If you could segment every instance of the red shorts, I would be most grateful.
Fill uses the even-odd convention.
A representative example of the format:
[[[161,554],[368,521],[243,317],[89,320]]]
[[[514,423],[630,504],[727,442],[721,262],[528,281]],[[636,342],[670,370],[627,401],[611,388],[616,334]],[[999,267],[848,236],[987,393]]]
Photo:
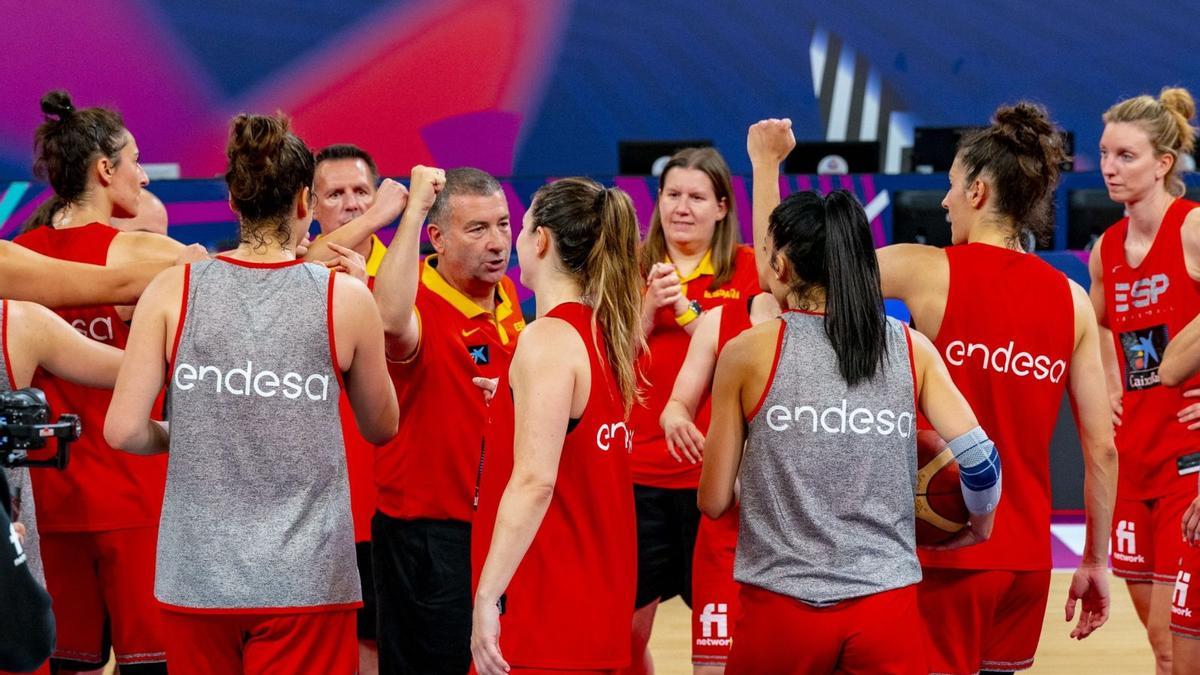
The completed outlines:
[[[1196,482],[1182,480],[1179,488],[1162,497],[1151,500],[1133,500],[1118,494],[1114,508],[1111,544],[1113,571],[1115,575],[1126,580],[1170,584],[1175,583],[1185,546],[1182,537],[1181,527],[1183,512],[1197,495]]]
[[[178,612],[164,609],[162,613],[167,637],[167,665],[171,675],[206,675],[217,673],[259,674],[318,673],[333,675],[353,675],[358,669],[358,645],[355,632],[356,609],[288,614],[198,613]]]
[[[738,597],[741,586],[733,578],[733,571],[738,530],[738,509],[734,507],[717,520],[704,517],[700,520],[693,557],[692,622],[692,664],[698,666],[725,666],[732,643],[732,629],[740,615]]]
[[[879,673],[925,675],[927,671],[922,646],[926,638],[918,610],[916,587],[911,586],[844,601],[828,607],[813,607],[795,599],[754,586],[743,585],[741,592],[741,615],[736,628],[738,639],[731,650],[726,675],[845,673]]]
[[[1200,588],[1190,589],[1193,578],[1200,583],[1200,548],[1185,545],[1175,583],[1172,599],[1172,618],[1170,626],[1172,633],[1178,636],[1191,639],[1200,639]]]
[[[923,581],[917,586],[920,609],[929,631],[928,658],[931,673],[960,675],[974,674],[981,670],[1013,671],[1027,669],[1032,665],[1040,637],[1049,594],[1050,571],[1020,571],[925,569]]]
[[[68,533],[40,532],[40,543],[48,591],[51,596],[58,635],[52,659],[81,670],[102,667],[109,659],[110,640],[118,664],[159,663],[165,660],[160,608],[153,594],[157,537],[157,527],[139,527],[105,532]]]

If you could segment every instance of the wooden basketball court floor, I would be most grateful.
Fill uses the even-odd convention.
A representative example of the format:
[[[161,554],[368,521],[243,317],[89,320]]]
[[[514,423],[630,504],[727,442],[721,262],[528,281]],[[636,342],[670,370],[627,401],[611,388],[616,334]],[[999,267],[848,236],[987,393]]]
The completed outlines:
[[[1043,624],[1042,635],[1034,666],[1025,672],[1031,675],[1129,675],[1154,672],[1153,656],[1131,602],[1124,582],[1109,575],[1113,601],[1108,623],[1082,642],[1069,639],[1071,626],[1063,621],[1063,608],[1072,573],[1055,571],[1052,575],[1050,598]],[[651,643],[657,675],[691,675],[690,656],[690,616],[688,608],[677,598],[659,607]]]
[[[1153,657],[1123,582],[1109,575],[1113,601],[1109,622],[1085,641],[1074,641],[1069,638],[1071,626],[1063,620],[1063,607],[1072,573],[1057,571],[1052,574],[1050,598],[1043,624],[1042,636],[1034,667],[1024,672],[1034,675],[1130,675],[1140,673],[1153,673]],[[691,675],[690,654],[690,616],[688,608],[677,597],[659,607],[651,643],[657,675]],[[111,664],[105,673],[109,675],[113,672]]]

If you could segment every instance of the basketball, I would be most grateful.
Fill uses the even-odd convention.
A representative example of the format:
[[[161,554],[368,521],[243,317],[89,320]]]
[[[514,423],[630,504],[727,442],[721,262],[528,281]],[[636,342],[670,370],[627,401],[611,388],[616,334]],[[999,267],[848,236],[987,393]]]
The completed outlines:
[[[958,466],[949,447],[934,430],[920,430],[917,434],[918,469],[915,502],[916,526],[916,540],[918,545],[936,545],[946,542],[966,525],[969,515],[961,491]]]

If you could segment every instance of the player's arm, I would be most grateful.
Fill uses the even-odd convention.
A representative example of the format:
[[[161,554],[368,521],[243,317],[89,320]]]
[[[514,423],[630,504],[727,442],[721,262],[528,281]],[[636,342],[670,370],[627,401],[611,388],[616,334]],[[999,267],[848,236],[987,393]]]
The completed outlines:
[[[719,518],[735,503],[735,486],[740,469],[746,435],[746,410],[755,403],[746,404],[747,374],[753,370],[755,359],[763,354],[760,347],[776,336],[780,325],[776,322],[767,322],[733,339],[725,346],[717,360],[713,381],[711,418],[705,445],[705,455],[697,497],[699,509],[709,518]]]
[[[1200,371],[1200,315],[1190,321],[1185,328],[1170,341],[1164,353],[1159,369],[1159,374],[1164,385],[1175,387],[1181,385]]]
[[[133,304],[159,272],[172,265],[175,261],[161,260],[110,268],[102,266],[65,261],[45,256],[8,241],[0,241],[0,296],[34,302],[50,307],[67,307],[112,304]]]
[[[365,242],[374,234],[394,221],[405,208],[409,197],[407,188],[399,182],[385,178],[378,187],[372,206],[359,216],[312,242],[303,257],[308,262],[324,262],[338,258],[338,252],[329,246],[335,244],[352,250]]]
[[[395,390],[387,370],[382,325],[371,291],[360,281],[347,275],[330,274],[330,283],[334,284],[333,297],[334,334],[338,365],[343,371],[347,395],[363,438],[376,445],[384,444],[397,433],[399,413]]]
[[[174,344],[174,331],[168,332],[168,307],[179,308],[184,276],[190,271],[187,267],[169,269],[154,280],[138,303],[126,345],[125,354],[105,420],[104,437],[110,446],[135,454],[154,454],[168,451],[169,439],[167,424],[151,419],[152,408],[164,384],[168,351]]]
[[[394,238],[381,263],[375,279],[374,294],[385,334],[386,356],[393,361],[404,361],[412,358],[420,344],[421,328],[415,305],[420,273],[420,229],[437,195],[445,184],[445,172],[434,167],[415,166],[411,173],[412,192]]]
[[[664,430],[668,451],[677,461],[681,462],[685,459],[694,464],[703,456],[704,436],[694,424],[698,406],[705,393],[709,390],[716,361],[716,347],[719,337],[722,308],[717,307],[696,321],[699,325],[691,338],[685,360],[676,378],[670,397],[660,417],[660,424]]]
[[[54,375],[67,381],[87,387],[111,389],[115,384],[121,364],[123,352],[113,347],[85,337],[50,310],[34,303],[9,300],[6,325],[11,358],[10,364],[17,387],[28,386],[38,366],[44,368]]]
[[[1098,327],[1098,340],[1107,394],[1111,411],[1112,424],[1119,426],[1121,422],[1123,385],[1120,368],[1113,335],[1108,325],[1101,253],[1105,234],[1101,235],[1094,244],[1089,257],[1088,267],[1090,280],[1089,295]]]
[[[780,165],[796,145],[790,119],[768,119],[757,122],[749,128],[747,136],[747,150],[752,166],[752,221],[753,243],[759,282],[762,290],[769,291],[766,280],[770,278],[770,257],[767,248],[769,221],[770,215],[781,201],[780,185]]]
[[[990,537],[1001,492],[1001,478],[1000,457],[994,445],[979,425],[977,419],[966,400],[953,382],[939,354],[927,337],[916,331],[910,331],[919,407],[939,434],[947,440],[960,470],[960,482],[965,503],[971,514],[967,528],[945,545],[936,548],[947,549],[956,548],[984,541]]]
[[[1073,618],[1077,601],[1083,601],[1082,611],[1071,637],[1082,640],[1107,621],[1110,601],[1107,577],[1108,542],[1116,493],[1118,458],[1115,446],[1110,404],[1107,397],[1099,334],[1092,302],[1085,291],[1073,282],[1069,282],[1073,299],[1076,343],[1071,362],[1068,389],[1083,452],[1086,535],[1083,556],[1069,589],[1065,615],[1067,622]]]
[[[499,627],[497,603],[505,591],[540,526],[552,499],[575,391],[579,364],[587,362],[586,348],[578,334],[569,324],[557,319],[543,319],[528,325],[518,342],[510,368],[515,410],[514,461],[513,472],[500,500],[492,541],[481,574],[476,594],[472,636],[472,651],[476,667],[482,675],[505,672],[507,668],[498,648]]]

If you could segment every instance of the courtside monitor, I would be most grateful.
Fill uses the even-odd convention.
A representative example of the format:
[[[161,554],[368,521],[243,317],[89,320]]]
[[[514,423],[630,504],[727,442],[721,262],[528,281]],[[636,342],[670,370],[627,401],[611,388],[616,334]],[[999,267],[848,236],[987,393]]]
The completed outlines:
[[[844,142],[798,142],[796,146],[784,161],[784,172],[788,174],[812,174],[831,175],[879,173],[881,166],[881,147],[879,141],[848,141]]]
[[[680,150],[693,147],[710,147],[714,144],[711,139],[697,139],[693,140],[670,140],[618,141],[618,174],[627,176],[646,175],[658,176],[670,157]]]

